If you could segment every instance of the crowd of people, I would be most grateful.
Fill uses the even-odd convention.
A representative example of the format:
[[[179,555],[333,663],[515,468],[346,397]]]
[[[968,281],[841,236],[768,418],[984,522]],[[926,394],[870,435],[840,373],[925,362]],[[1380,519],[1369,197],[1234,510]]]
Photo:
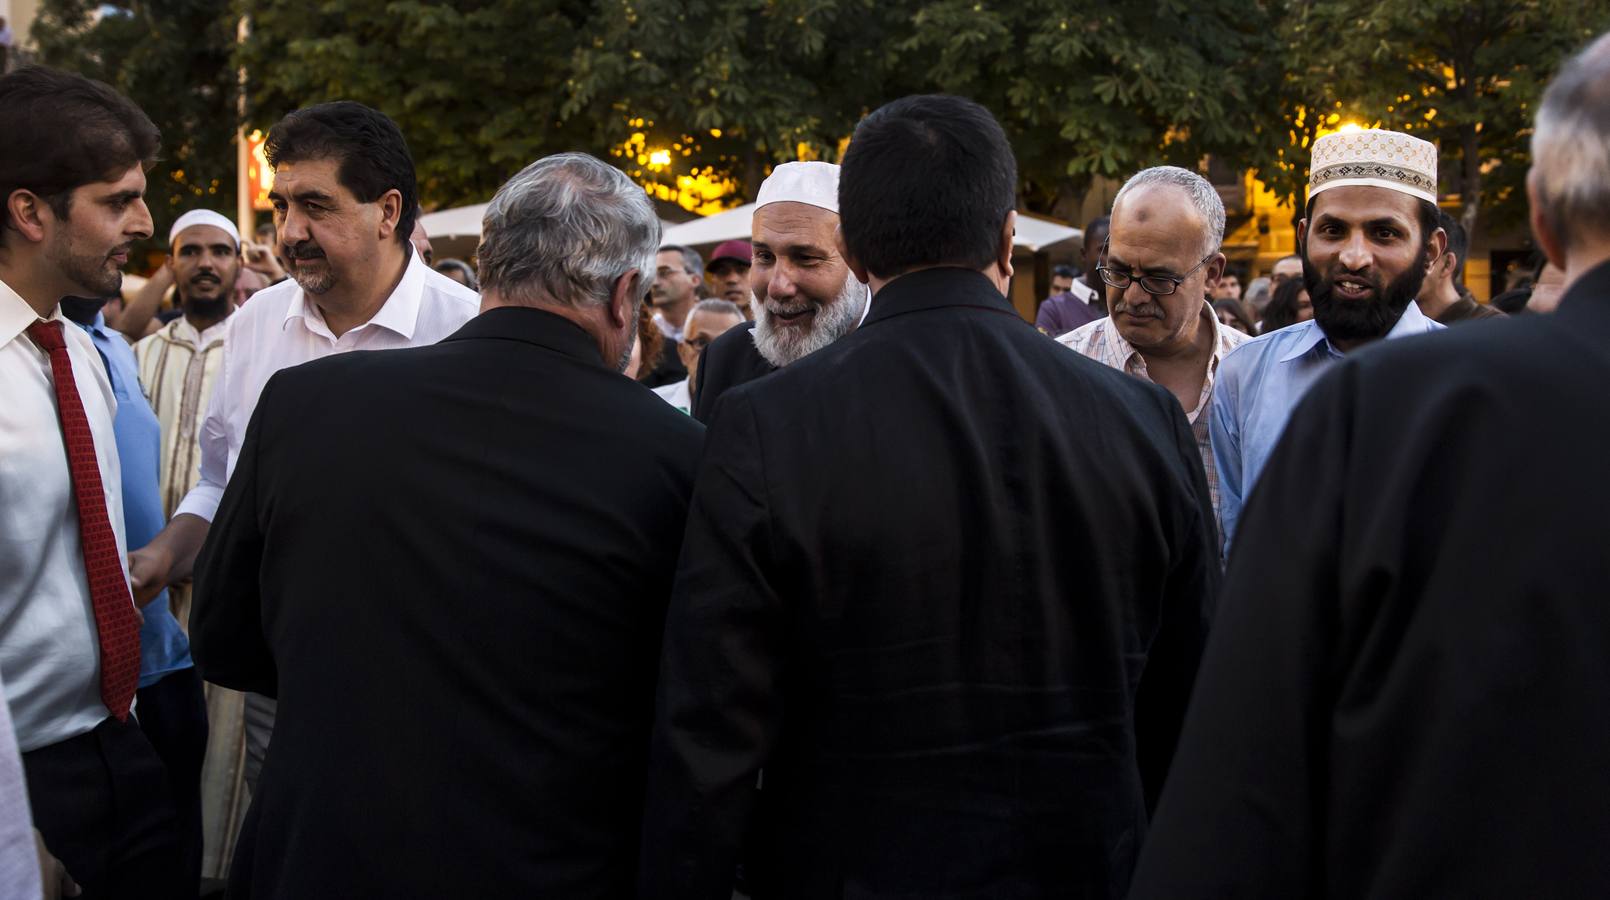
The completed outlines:
[[[1437,204],[1438,148],[1406,133],[1364,129],[1315,140],[1297,250],[1247,293],[1224,253],[1224,204],[1200,173],[1165,165],[1134,173],[1084,235],[1084,270],[1059,269],[1033,326],[1009,304],[1018,175],[1009,141],[987,108],[957,96],[909,96],[863,118],[840,161],[778,164],[759,188],[751,238],[713,251],[664,244],[651,201],[623,172],[583,152],[542,157],[508,179],[487,207],[474,265],[431,258],[406,138],[385,114],[351,101],[310,104],[268,130],[274,221],[248,238],[216,211],[186,211],[168,233],[169,260],[126,305],[116,300],[132,246],[152,236],[144,179],[162,138],[140,108],[101,82],[33,65],[0,78],[0,898],[193,898],[214,878],[234,897],[788,898],[1599,897],[1609,893],[1610,611],[1597,592],[1610,570],[1591,523],[1610,502],[1597,442],[1610,434],[1596,379],[1610,362],[1610,34],[1567,62],[1537,105],[1528,193],[1540,264],[1533,315],[1506,317],[1464,291],[1465,233]]]

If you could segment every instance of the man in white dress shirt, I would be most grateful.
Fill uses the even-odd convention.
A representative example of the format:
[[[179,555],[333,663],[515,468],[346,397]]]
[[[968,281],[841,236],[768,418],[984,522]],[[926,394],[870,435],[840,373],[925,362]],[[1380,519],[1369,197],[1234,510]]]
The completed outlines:
[[[116,294],[133,244],[151,235],[144,169],[156,156],[160,135],[142,111],[102,83],[40,67],[26,67],[0,79],[0,317],[0,589],[0,672],[14,727],[51,896],[75,877],[87,896],[174,898],[183,891],[174,811],[163,764],[131,714],[139,670],[139,620],[127,582],[120,465],[113,425],[117,399],[90,335],[62,318],[61,297]]]
[[[264,151],[276,177],[271,193],[280,256],[286,261],[291,279],[259,292],[228,320],[225,342],[229,348],[201,426],[201,478],[180,504],[168,526],[153,541],[131,554],[131,574],[137,599],[155,594],[168,584],[188,580],[234,465],[262,387],[276,371],[336,353],[430,345],[449,335],[477,313],[478,295],[426,266],[409,241],[418,207],[414,167],[404,138],[392,119],[359,103],[340,101],[312,106],[287,115],[269,131]],[[272,723],[272,700],[252,696],[247,703],[248,785],[254,785]]]

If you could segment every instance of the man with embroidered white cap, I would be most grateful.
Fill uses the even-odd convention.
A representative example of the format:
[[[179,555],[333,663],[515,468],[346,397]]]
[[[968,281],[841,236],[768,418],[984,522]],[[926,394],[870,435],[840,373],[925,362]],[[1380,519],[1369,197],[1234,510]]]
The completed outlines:
[[[1209,430],[1219,483],[1219,517],[1225,554],[1229,554],[1240,512],[1296,404],[1316,379],[1347,353],[1371,341],[1421,334],[1444,327],[1424,316],[1415,301],[1425,278],[1446,247],[1446,236],[1437,223],[1437,147],[1412,135],[1382,130],[1360,130],[1327,135],[1314,142],[1307,210],[1296,232],[1305,280],[1315,316],[1312,320],[1256,338],[1224,358],[1211,404]]]
[[[1557,314],[1459,326],[1433,336],[1388,341],[1336,364],[1299,403],[1249,505],[1169,778],[1129,900],[1328,898],[1601,898],[1610,896],[1610,766],[1610,610],[1603,519],[1610,502],[1610,470],[1603,465],[1610,421],[1602,390],[1610,376],[1610,34],[1564,65],[1537,105],[1527,186],[1534,237],[1547,256],[1568,273],[1569,286]],[[1514,465],[1545,447],[1545,465]]]
[[[261,291],[226,322],[226,353],[200,427],[200,476],[160,535],[130,554],[130,573],[137,601],[188,580],[242,446],[248,424],[264,385],[276,371],[337,353],[429,345],[452,333],[478,312],[478,295],[426,266],[409,241],[418,204],[415,172],[404,137],[390,118],[361,104],[340,100],[294,111],[270,129],[265,150],[276,179],[271,193],[280,254],[289,265],[291,279]],[[247,782],[252,785],[272,726],[273,700],[253,694],[247,701]]]
[[[788,365],[852,332],[864,318],[871,298],[867,286],[857,279],[837,249],[839,165],[807,160],[778,165],[760,188],[752,224],[753,257],[749,275],[754,321],[732,329],[707,348],[694,398],[693,416],[708,423],[719,398],[726,390]]]

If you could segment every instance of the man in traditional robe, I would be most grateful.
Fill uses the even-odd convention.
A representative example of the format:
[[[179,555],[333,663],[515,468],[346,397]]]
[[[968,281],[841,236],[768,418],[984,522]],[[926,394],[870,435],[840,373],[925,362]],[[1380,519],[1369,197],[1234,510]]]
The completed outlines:
[[[837,249],[839,165],[806,160],[779,165],[760,187],[752,227],[753,257],[749,275],[754,321],[730,330],[708,347],[700,364],[701,378],[694,390],[693,416],[708,424],[720,397],[729,389],[789,365],[849,334],[863,321],[868,307],[868,287],[856,278]]]
[[[1364,130],[1326,135],[1314,142],[1307,209],[1296,234],[1314,319],[1261,336],[1243,345],[1224,360],[1211,403],[1209,425],[1219,484],[1219,515],[1224,548],[1229,553],[1240,512],[1297,402],[1317,378],[1353,350],[1375,340],[1401,338],[1444,328],[1422,314],[1415,300],[1428,273],[1445,250],[1446,236],[1437,224],[1437,147],[1410,135],[1390,131]]]
[[[729,898],[740,845],[753,828],[754,897],[1122,897],[1146,829],[1147,805],[1165,775],[1206,632],[1219,571],[1201,462],[1180,406],[1166,390],[1068,352],[1020,318],[1003,295],[1011,279],[1017,172],[1004,132],[987,110],[959,97],[931,96],[895,100],[860,123],[841,168],[841,252],[852,273],[875,292],[863,326],[777,372],[728,390],[714,419],[699,473],[666,626],[639,894],[643,898]],[[756,776],[764,766],[763,799],[755,810]]]
[[[1528,188],[1536,244],[1566,273],[1567,291],[1556,315],[1467,324],[1442,335],[1389,342],[1340,363],[1316,385],[1293,416],[1248,508],[1178,754],[1136,876],[1132,899],[1364,897],[1603,898],[1610,892],[1610,605],[1604,601],[1610,570],[1602,522],[1610,501],[1610,409],[1602,395],[1610,376],[1610,72],[1610,34],[1563,68],[1537,109]]]

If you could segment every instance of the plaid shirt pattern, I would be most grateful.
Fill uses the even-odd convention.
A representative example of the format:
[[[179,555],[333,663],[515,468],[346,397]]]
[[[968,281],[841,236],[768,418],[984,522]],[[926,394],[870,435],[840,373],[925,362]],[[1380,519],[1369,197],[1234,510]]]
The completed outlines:
[[[1207,412],[1219,364],[1226,355],[1252,337],[1220,323],[1210,306],[1204,303],[1203,316],[1215,331],[1215,343],[1197,405],[1186,413],[1202,459],[1215,516],[1219,508],[1219,484],[1210,442]],[[1150,381],[1144,356],[1122,337],[1111,318],[1102,318],[1060,336],[1056,340],[1074,351],[1110,367],[1122,370],[1133,376]]]

